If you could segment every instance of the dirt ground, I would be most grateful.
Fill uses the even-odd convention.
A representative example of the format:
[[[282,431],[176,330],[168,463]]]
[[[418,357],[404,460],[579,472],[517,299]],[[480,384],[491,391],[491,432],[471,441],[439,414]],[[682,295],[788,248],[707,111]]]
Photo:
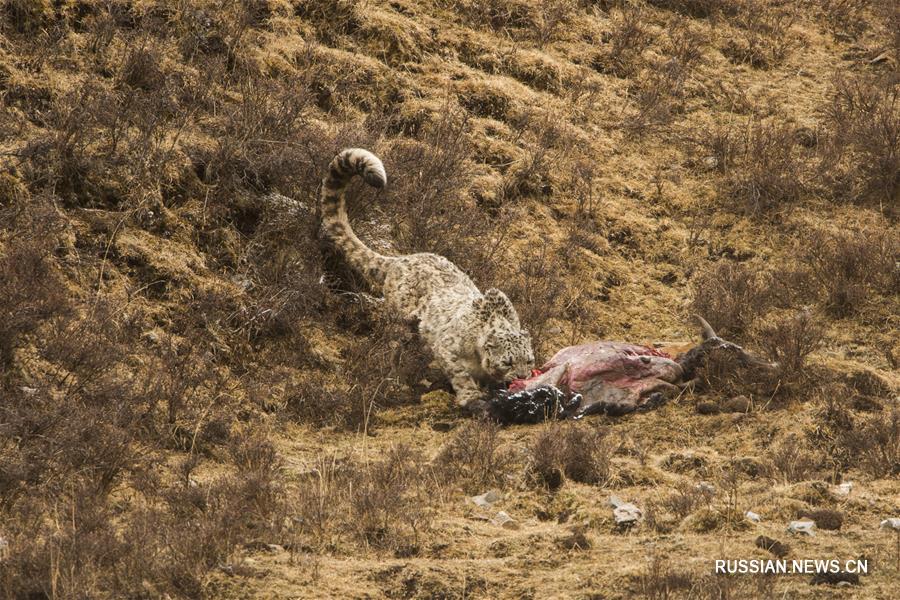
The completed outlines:
[[[8,0],[0,46],[0,194],[4,293],[10,299],[0,329],[3,412],[0,529],[14,558],[0,560],[1,597],[410,598],[894,598],[900,588],[900,538],[878,524],[900,514],[900,230],[900,11],[887,3],[860,1],[698,0],[338,0],[57,2]],[[355,185],[349,194],[351,221],[365,241],[385,252],[434,251],[450,257],[481,286],[505,289],[533,334],[539,362],[566,345],[597,339],[690,344],[700,339],[689,315],[701,312],[721,334],[789,366],[764,390],[714,378],[651,412],[562,424],[498,427],[461,414],[429,365],[429,355],[380,309],[376,295],[315,240],[317,185],[333,153],[346,146],[367,146],[384,158],[390,184],[379,194]],[[811,575],[714,575],[716,559],[775,559],[756,543],[760,535],[790,545],[785,559],[867,560],[869,572],[853,586],[810,585]],[[640,507],[642,521],[624,530],[612,519],[611,495]],[[817,510],[815,537],[790,534],[787,524]],[[468,499],[491,489],[501,498],[485,508]]]

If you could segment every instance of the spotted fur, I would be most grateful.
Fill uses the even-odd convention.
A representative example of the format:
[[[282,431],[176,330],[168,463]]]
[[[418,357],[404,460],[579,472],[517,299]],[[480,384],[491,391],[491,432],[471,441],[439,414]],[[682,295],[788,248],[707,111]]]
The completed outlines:
[[[453,386],[459,405],[465,406],[483,399],[482,385],[528,376],[535,363],[529,333],[522,329],[514,307],[502,291],[492,288],[482,294],[467,275],[444,257],[430,253],[390,256],[383,255],[369,248],[355,235],[348,221],[344,197],[345,187],[353,176],[360,175],[373,187],[383,188],[387,180],[383,165],[375,155],[363,149],[347,149],[338,154],[331,163],[323,183],[321,210],[323,232],[343,254],[350,265],[363,274],[374,287],[380,288],[389,307],[405,319],[418,324],[418,329]]]

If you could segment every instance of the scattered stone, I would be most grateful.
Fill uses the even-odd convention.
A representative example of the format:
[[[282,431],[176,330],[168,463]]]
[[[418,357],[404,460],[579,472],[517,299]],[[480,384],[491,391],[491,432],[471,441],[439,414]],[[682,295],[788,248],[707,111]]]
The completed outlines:
[[[762,520],[760,516],[756,513],[752,511],[747,511],[745,514],[746,518],[751,521],[755,523],[759,523]]]
[[[811,585],[820,585],[825,584],[843,586],[860,584],[859,574],[841,571],[836,573],[828,572],[814,574],[809,583]]]
[[[10,553],[9,548],[9,542],[5,537],[0,536],[0,563],[9,558]]]
[[[837,486],[836,485],[835,493],[836,495],[845,497],[850,495],[854,484],[851,482],[844,482]]]
[[[491,521],[495,525],[507,529],[514,530],[519,528],[519,524],[509,515],[504,511],[499,511]]]
[[[880,526],[881,529],[889,529],[894,530],[900,532],[900,518],[895,517],[893,518],[889,518],[881,521]]]
[[[502,496],[497,490],[490,490],[482,494],[470,497],[467,499],[477,506],[483,508],[489,508],[494,503],[500,500]]]
[[[725,402],[722,407],[722,411],[728,413],[745,413],[749,412],[752,405],[751,401],[746,396],[740,395]]]
[[[721,410],[718,404],[714,402],[710,402],[699,402],[695,407],[696,412],[703,415],[715,415],[720,414]]]
[[[783,558],[787,556],[790,550],[788,545],[767,536],[760,535],[755,541],[756,547],[767,551],[779,558]]]
[[[814,521],[806,520],[799,520],[797,521],[791,521],[788,525],[787,532],[797,535],[815,536],[816,525]]]
[[[616,496],[609,497],[609,503],[613,508],[613,514],[617,526],[624,528],[630,527],[642,519],[642,511],[634,504],[624,502]]]
[[[811,511],[800,511],[798,517],[802,519],[808,519],[814,521],[817,528],[825,530],[839,530],[843,522],[843,514],[838,511],[827,509],[819,509]]]

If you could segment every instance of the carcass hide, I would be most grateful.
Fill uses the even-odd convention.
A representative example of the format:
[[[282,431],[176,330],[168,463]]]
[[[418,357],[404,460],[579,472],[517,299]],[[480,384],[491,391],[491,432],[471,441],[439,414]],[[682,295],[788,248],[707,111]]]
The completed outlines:
[[[562,349],[528,379],[515,380],[489,403],[488,411],[497,420],[507,423],[539,422],[547,418],[577,418],[596,413],[619,415],[658,406],[681,391],[694,377],[696,371],[712,352],[737,365],[771,369],[778,366],[752,356],[737,345],[719,338],[704,319],[697,317],[703,333],[703,341],[683,354],[673,357],[662,351],[645,346],[615,341],[598,341]]]

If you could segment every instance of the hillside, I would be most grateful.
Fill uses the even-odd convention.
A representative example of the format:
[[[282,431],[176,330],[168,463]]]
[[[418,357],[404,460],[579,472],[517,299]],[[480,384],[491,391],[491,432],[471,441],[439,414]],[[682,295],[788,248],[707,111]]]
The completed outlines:
[[[3,598],[598,598],[891,597],[900,579],[900,546],[878,523],[900,512],[900,4],[873,0],[208,0],[3,0],[0,11],[0,592]],[[327,164],[341,148],[366,147],[383,158],[390,184],[380,192],[356,183],[348,193],[351,221],[362,239],[385,253],[432,251],[450,258],[480,286],[504,289],[531,331],[539,363],[564,346],[596,339],[687,343],[699,339],[689,315],[702,314],[720,334],[782,364],[776,380],[755,386],[712,368],[700,386],[653,412],[506,428],[461,414],[423,347],[317,234],[316,202]],[[771,558],[759,535],[789,544],[788,559],[868,559],[869,574],[851,588],[809,585],[810,575],[713,575],[715,559]],[[630,530],[617,529],[608,499],[612,494],[641,508],[644,519]],[[819,526],[815,538],[788,534],[787,522],[811,513]],[[502,498],[485,509],[466,499],[494,488]],[[515,520],[505,527],[495,517],[500,510]]]

